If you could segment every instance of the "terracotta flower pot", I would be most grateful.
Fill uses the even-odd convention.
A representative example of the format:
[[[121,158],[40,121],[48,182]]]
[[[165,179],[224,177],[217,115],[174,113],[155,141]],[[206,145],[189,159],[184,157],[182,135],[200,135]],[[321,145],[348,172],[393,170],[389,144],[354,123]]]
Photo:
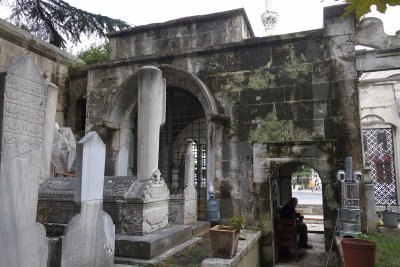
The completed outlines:
[[[341,241],[344,257],[346,267],[375,267],[375,261],[376,243],[372,241],[363,239],[351,238],[342,238]]]
[[[212,228],[209,231],[212,249],[214,257],[227,258],[232,258],[236,254],[239,237],[238,230],[221,230],[219,225],[217,225]]]

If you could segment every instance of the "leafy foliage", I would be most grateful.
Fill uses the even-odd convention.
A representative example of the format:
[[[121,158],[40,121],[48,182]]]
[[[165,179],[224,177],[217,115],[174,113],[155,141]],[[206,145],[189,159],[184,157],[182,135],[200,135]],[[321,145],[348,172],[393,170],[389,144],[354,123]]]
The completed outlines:
[[[311,177],[312,175],[312,171],[311,167],[304,165],[299,168],[298,169],[295,173],[292,174],[293,177],[298,177],[296,176],[303,177]]]
[[[48,217],[54,209],[50,208],[47,209],[41,206],[40,205],[37,209],[36,220],[38,222],[42,224],[43,224],[47,223]]]
[[[241,216],[237,217],[235,216],[230,219],[229,220],[229,225],[221,225],[219,229],[224,230],[240,230],[245,228],[245,218],[243,214]]]
[[[12,14],[9,20],[14,23],[19,27],[60,48],[65,48],[66,41],[63,35],[75,44],[80,41],[81,32],[89,36],[93,34],[103,37],[108,32],[130,28],[130,25],[121,20],[111,18],[97,14],[90,13],[72,6],[62,0],[16,0],[11,2]],[[0,4],[6,4],[8,0],[0,0]]]
[[[377,10],[381,13],[385,13],[387,9],[387,6],[395,6],[400,5],[400,0],[346,0],[344,1],[351,4],[345,9],[345,12],[342,17],[343,17],[349,14],[354,11],[355,11],[357,20],[358,19],[360,18],[364,15],[371,12],[371,8],[372,4],[377,6]]]
[[[110,59],[109,58],[110,47],[108,42],[104,43],[99,45],[93,44],[87,49],[85,50],[81,50],[77,55],[78,58],[82,59],[83,62],[88,63],[92,63]]]

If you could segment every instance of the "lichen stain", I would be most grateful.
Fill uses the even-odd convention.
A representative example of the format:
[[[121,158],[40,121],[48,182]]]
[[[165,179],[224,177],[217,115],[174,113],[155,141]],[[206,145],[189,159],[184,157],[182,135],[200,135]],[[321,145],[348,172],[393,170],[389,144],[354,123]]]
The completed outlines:
[[[293,64],[285,64],[282,68],[281,72],[279,73],[283,76],[286,76],[288,79],[295,80],[299,78],[301,76],[305,76],[309,73],[312,72],[312,64],[296,63],[293,62]]]
[[[232,72],[220,73],[214,76],[220,81],[220,89],[224,91],[228,90],[231,91],[242,91],[245,86],[246,88],[246,82],[248,74],[249,76],[250,71],[240,71],[236,72]]]
[[[268,117],[265,121],[259,121],[256,129],[250,131],[250,140],[254,142],[260,143],[275,142],[300,141],[312,141],[312,135],[307,131],[303,129],[294,126],[292,121],[268,121]]]
[[[259,89],[263,89],[271,87],[275,87],[275,77],[276,76],[271,73],[265,68],[259,68],[254,71],[250,76],[249,81],[249,86],[250,88],[258,90]]]
[[[261,229],[263,233],[268,233],[272,231],[271,217],[270,212],[266,211],[267,212],[262,212],[260,216]]]

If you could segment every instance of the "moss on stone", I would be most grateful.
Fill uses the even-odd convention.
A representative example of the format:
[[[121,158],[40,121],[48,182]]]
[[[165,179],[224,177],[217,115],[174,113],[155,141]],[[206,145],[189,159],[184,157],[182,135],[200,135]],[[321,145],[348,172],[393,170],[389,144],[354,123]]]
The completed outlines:
[[[270,212],[266,211],[267,212],[261,212],[260,217],[261,229],[262,233],[268,233],[272,231],[271,217]]]
[[[275,87],[275,77],[276,76],[271,73],[265,68],[259,68],[254,71],[251,75],[249,79],[249,87],[253,89],[263,89],[271,87]]]
[[[300,76],[304,76],[308,74],[308,73],[312,71],[311,64],[299,63],[292,62],[294,63],[292,64],[285,64],[281,71],[281,75],[286,77],[292,80],[297,80]]]
[[[239,71],[237,72],[232,72],[220,73],[215,76],[219,80],[221,84],[220,85],[221,89],[225,89],[224,88],[229,89],[229,91],[241,91],[246,85],[247,76],[249,75],[250,71]]]
[[[311,141],[312,137],[310,133],[303,129],[294,126],[292,121],[271,121],[267,120],[265,121],[259,122],[257,128],[254,130],[250,131],[250,140],[254,142],[260,143],[273,142],[301,141]]]

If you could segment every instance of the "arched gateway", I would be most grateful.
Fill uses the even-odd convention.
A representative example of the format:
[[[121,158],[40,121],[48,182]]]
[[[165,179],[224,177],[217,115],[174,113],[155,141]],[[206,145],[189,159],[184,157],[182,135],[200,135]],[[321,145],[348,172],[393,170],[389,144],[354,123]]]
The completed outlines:
[[[184,163],[183,156],[186,150],[186,139],[192,139],[195,143],[194,151],[196,163],[195,174],[195,184],[198,190],[198,219],[205,219],[206,181],[213,181],[215,172],[215,146],[213,142],[215,130],[212,118],[219,117],[216,103],[205,84],[195,76],[183,70],[173,66],[161,65],[157,67],[161,70],[166,82],[165,124],[161,127],[160,140],[159,168],[172,193],[180,193],[183,189],[183,178]],[[135,72],[120,85],[108,108],[106,122],[112,129],[112,140],[116,140],[112,145],[112,150],[117,151],[124,146],[128,149],[128,157],[124,159],[116,159],[128,161],[118,165],[127,166],[126,174],[136,174],[137,169],[137,112],[138,90],[138,72]],[[116,163],[110,168],[116,170]]]

